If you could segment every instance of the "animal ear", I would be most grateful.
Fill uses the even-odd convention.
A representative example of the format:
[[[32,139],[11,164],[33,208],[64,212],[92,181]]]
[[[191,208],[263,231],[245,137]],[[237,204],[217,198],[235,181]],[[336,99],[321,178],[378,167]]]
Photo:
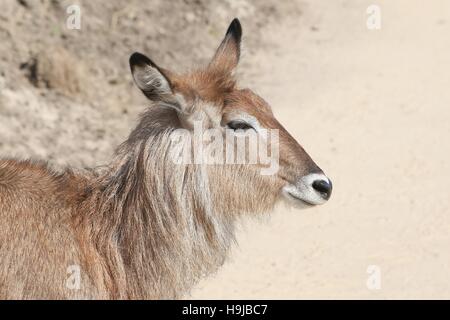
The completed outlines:
[[[231,23],[222,42],[218,48],[212,60],[209,65],[210,68],[218,69],[223,71],[227,73],[231,73],[236,67],[239,61],[242,32],[241,24],[236,17]]]
[[[170,81],[161,69],[147,57],[144,55],[136,52],[131,55],[129,61],[131,70],[135,83],[150,100],[161,100],[164,96],[171,95],[173,92],[171,86]]]

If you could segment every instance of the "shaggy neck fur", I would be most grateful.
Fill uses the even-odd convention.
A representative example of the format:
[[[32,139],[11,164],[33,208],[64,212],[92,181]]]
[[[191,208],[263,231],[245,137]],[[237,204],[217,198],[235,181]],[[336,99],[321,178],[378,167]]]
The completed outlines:
[[[108,170],[97,179],[95,189],[88,201],[96,203],[95,208],[86,221],[93,221],[88,228],[89,236],[96,245],[95,251],[103,258],[107,275],[104,281],[104,285],[114,298],[175,298],[188,291],[202,275],[215,271],[223,262],[233,237],[233,222],[231,217],[212,211],[214,205],[209,189],[206,167],[199,165],[184,165],[174,164],[168,157],[171,145],[170,140],[170,133],[173,129],[167,129],[167,123],[162,123],[157,119],[167,119],[167,115],[159,118],[153,109],[150,113],[144,114],[139,125],[117,152],[116,159]],[[163,113],[174,113],[169,110],[159,110]]]

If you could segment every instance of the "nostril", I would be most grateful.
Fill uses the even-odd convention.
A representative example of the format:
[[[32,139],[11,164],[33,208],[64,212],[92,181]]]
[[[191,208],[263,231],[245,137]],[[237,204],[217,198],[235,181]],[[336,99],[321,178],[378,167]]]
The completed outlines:
[[[332,185],[331,181],[323,180],[315,180],[312,185],[313,188],[321,194],[323,198],[327,200],[330,198],[332,190]]]

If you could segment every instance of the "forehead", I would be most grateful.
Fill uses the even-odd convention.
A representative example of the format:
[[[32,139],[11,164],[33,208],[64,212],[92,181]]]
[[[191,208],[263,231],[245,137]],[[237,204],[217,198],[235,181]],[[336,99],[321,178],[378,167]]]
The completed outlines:
[[[218,73],[203,70],[199,70],[186,74],[173,77],[172,84],[174,91],[180,93],[189,101],[204,100],[202,101],[216,105],[221,108],[223,108],[225,99],[231,92],[235,90],[235,84],[234,80]]]
[[[264,115],[273,117],[273,114],[271,108],[268,103],[252,91],[249,89],[242,89],[240,90],[235,90],[229,94],[225,101],[224,108],[224,113],[235,112],[244,112],[253,116],[259,118]]]
[[[219,74],[200,70],[199,71],[177,77],[174,82],[174,89],[185,97],[187,101],[198,105],[201,100],[203,106],[208,105],[215,108],[220,113],[225,115],[230,114],[234,114],[245,113],[259,119],[272,118],[273,114],[271,108],[266,101],[249,89],[238,89],[233,79],[228,77],[224,77]]]

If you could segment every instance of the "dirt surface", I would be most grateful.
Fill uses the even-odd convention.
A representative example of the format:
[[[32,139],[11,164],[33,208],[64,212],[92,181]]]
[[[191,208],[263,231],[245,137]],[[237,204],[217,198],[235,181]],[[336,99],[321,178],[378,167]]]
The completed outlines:
[[[243,25],[246,45],[240,70],[243,85],[253,88],[272,104],[276,116],[299,141],[333,181],[334,193],[330,202],[323,206],[302,211],[281,207],[269,218],[261,222],[245,221],[230,259],[218,273],[202,281],[192,293],[191,298],[450,298],[450,281],[447,275],[450,265],[450,212],[448,203],[450,111],[450,3],[445,0],[435,0],[425,4],[417,0],[377,1],[382,13],[381,30],[368,30],[366,9],[373,1],[293,1],[282,5],[277,1],[126,1],[82,1],[82,30],[66,30],[64,26],[68,1],[10,1],[0,4],[0,155],[47,158],[61,165],[91,166],[102,164],[109,158],[115,146],[126,137],[145,101],[132,84],[127,62],[130,53],[141,50],[165,67],[181,71],[210,57],[232,18],[238,15]],[[372,266],[379,271],[380,288],[375,290],[367,284]]]

